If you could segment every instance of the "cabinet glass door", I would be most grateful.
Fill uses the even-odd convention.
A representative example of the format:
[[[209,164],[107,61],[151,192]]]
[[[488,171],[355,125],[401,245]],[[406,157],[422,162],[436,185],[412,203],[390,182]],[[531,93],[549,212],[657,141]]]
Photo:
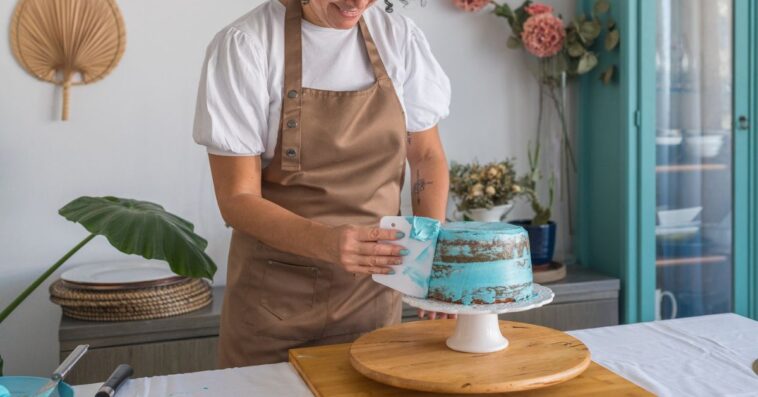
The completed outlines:
[[[656,75],[656,280],[655,312],[657,320],[733,311],[733,134],[733,0],[657,0]]]

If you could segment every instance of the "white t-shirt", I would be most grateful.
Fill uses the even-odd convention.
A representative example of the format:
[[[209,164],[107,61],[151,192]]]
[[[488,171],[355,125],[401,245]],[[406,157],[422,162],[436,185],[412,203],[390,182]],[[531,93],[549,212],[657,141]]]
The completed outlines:
[[[199,86],[193,136],[196,142],[207,147],[209,153],[222,155],[252,156],[261,155],[264,167],[271,161],[276,146],[283,91],[284,65],[284,28],[285,6],[278,0],[269,0],[220,31],[208,46]],[[412,132],[423,131],[434,126],[449,114],[450,86],[448,78],[432,54],[425,36],[411,20],[396,13],[389,14],[375,4],[364,12],[364,17],[405,112],[407,131]],[[358,26],[347,30],[320,27],[303,20],[303,87],[335,91],[361,90],[376,81]]]

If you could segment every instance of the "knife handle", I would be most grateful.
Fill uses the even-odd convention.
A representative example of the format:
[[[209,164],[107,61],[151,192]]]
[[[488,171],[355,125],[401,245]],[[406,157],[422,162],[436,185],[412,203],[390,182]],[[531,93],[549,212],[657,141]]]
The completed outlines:
[[[101,387],[98,391],[95,397],[113,397],[118,389],[125,380],[132,376],[133,370],[128,364],[120,364],[114,371]]]
[[[81,357],[88,351],[89,345],[78,345],[55,370],[51,378],[55,380],[62,380]]]

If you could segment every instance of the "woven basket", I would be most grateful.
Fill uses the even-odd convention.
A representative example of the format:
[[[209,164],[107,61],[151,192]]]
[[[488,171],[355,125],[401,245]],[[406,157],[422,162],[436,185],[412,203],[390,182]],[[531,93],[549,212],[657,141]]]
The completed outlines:
[[[65,315],[73,318],[96,321],[119,321],[140,320],[169,317],[187,313],[204,307],[212,302],[212,293],[209,283],[200,279],[187,279],[175,284],[150,288],[117,290],[107,291],[76,289],[59,280],[50,286],[51,301],[61,306]]]

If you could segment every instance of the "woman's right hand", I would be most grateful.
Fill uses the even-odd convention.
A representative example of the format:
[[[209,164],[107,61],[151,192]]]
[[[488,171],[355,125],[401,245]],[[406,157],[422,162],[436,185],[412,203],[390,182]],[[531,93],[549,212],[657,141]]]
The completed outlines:
[[[374,227],[348,225],[331,228],[328,247],[328,255],[330,262],[337,264],[345,270],[352,273],[379,274],[393,274],[392,265],[401,265],[403,256],[409,254],[408,250],[401,246],[381,241],[394,241],[404,237],[403,232],[393,229],[385,229]]]

